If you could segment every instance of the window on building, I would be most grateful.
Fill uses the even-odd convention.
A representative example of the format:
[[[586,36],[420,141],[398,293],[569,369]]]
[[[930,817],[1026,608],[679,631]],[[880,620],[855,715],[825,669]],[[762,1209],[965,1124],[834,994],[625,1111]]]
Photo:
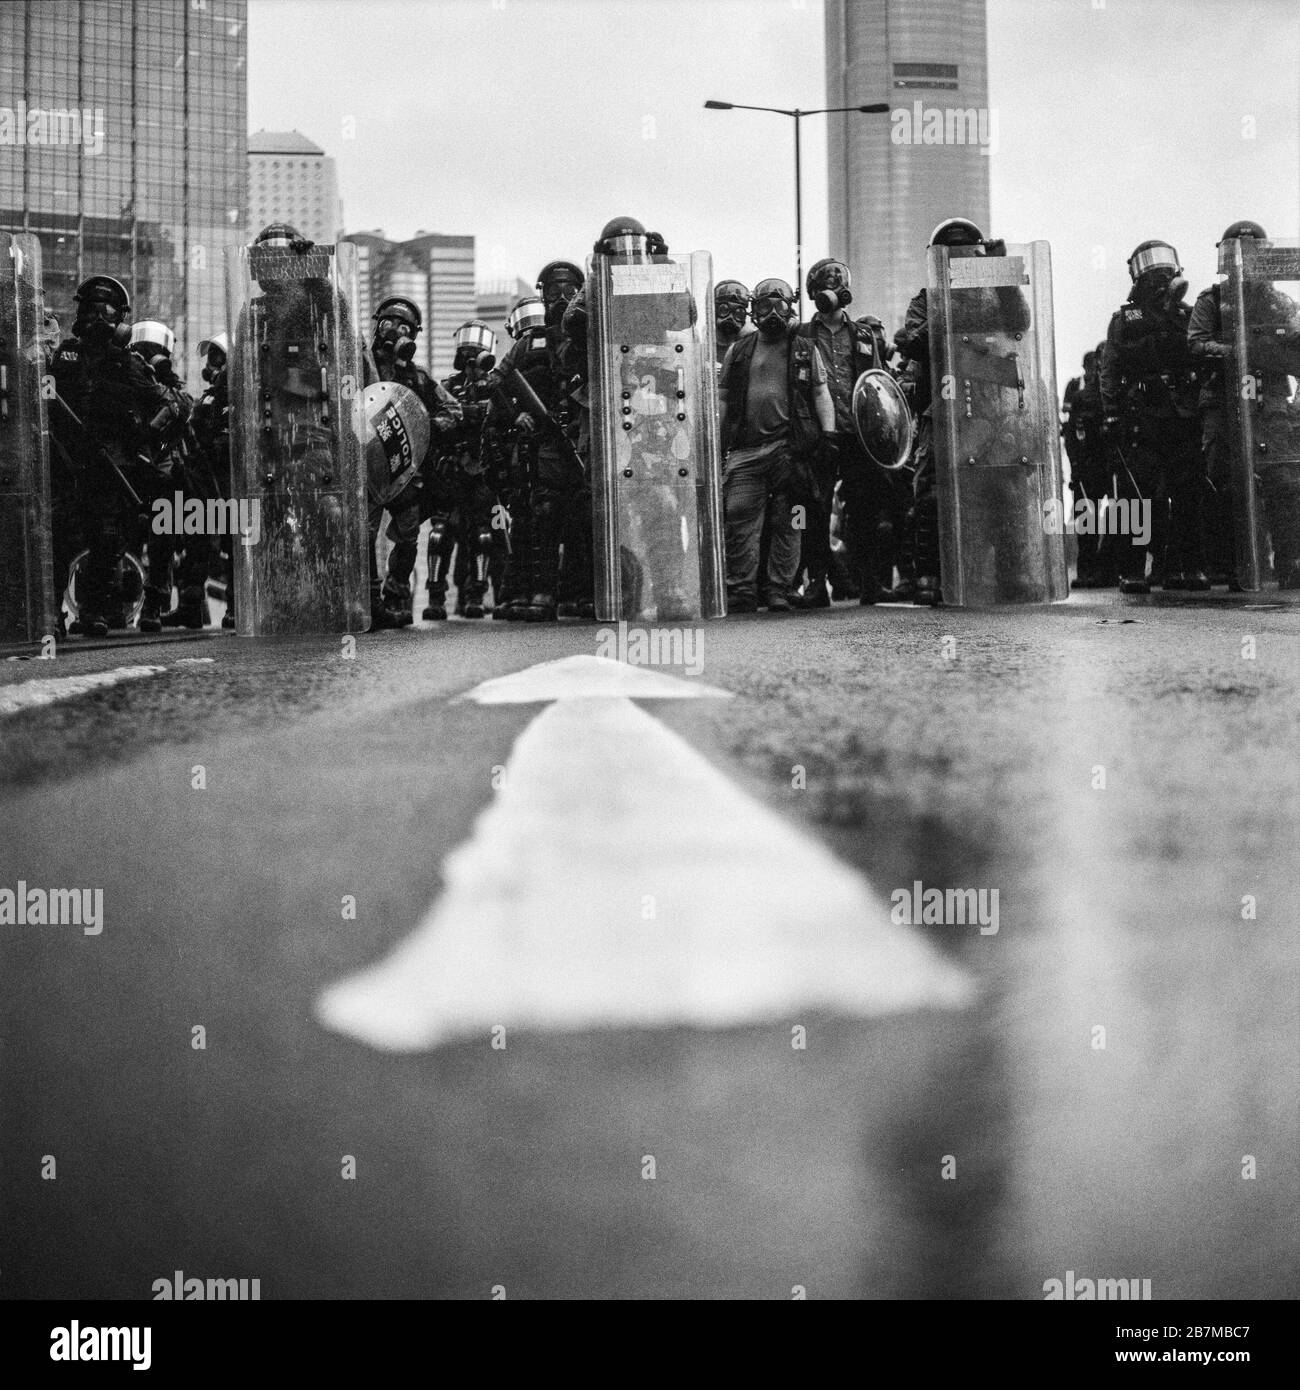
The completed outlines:
[[[896,62],[893,66],[893,86],[898,89],[956,90],[958,86],[958,67],[954,64]]]

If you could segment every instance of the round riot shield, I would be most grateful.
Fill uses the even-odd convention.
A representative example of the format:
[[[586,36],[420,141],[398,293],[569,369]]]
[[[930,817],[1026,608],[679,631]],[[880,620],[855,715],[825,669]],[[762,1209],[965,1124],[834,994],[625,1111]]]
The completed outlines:
[[[127,551],[119,557],[107,595],[106,610],[112,627],[130,628],[134,626],[143,608],[145,577],[143,566],[136,556]],[[79,580],[90,558],[89,549],[79,552],[70,563],[67,582],[63,599],[74,622],[80,615]]]
[[[369,494],[375,502],[385,505],[399,495],[415,475],[424,459],[431,437],[429,415],[423,403],[413,390],[399,383],[384,381],[367,386],[361,396],[359,431],[362,437]]]
[[[893,471],[905,467],[910,459],[915,433],[915,423],[910,407],[899,386],[889,372],[876,368],[863,373],[857,380],[852,395],[851,410],[856,433],[868,458],[882,469]]]

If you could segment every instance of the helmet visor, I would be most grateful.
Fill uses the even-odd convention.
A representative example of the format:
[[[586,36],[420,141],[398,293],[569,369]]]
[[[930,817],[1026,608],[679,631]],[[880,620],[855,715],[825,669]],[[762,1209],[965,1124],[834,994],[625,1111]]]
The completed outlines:
[[[490,352],[494,349],[495,335],[484,324],[468,323],[458,329],[453,336],[457,348],[472,348],[476,353],[486,351]]]
[[[1130,268],[1134,281],[1152,270],[1167,269],[1172,273],[1177,273],[1180,268],[1177,255],[1172,247],[1161,245],[1144,249],[1135,253],[1130,262]]]
[[[627,233],[613,236],[605,240],[603,247],[606,254],[626,256],[643,255],[647,254],[648,240],[646,235]]]
[[[517,338],[532,330],[545,327],[545,313],[543,305],[536,300],[524,302],[513,309],[506,320],[506,330],[512,337]]]

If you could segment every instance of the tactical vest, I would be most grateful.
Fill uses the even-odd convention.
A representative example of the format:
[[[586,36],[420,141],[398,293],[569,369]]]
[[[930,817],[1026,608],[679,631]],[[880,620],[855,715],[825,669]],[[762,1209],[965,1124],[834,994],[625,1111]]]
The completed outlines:
[[[793,454],[807,454],[815,447],[822,434],[812,404],[812,372],[813,354],[819,351],[814,341],[795,332],[787,337],[787,387],[789,398],[789,445]],[[729,357],[724,361],[720,389],[726,392],[727,410],[725,434],[720,444],[724,455],[734,448],[745,418],[750,370],[755,349],[762,335],[756,332],[741,337],[729,351]]]

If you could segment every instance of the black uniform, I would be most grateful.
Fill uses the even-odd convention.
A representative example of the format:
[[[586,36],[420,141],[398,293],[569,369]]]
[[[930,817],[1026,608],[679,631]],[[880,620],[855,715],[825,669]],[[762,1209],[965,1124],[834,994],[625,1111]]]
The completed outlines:
[[[824,437],[811,464],[816,489],[808,499],[809,524],[803,535],[802,568],[806,568],[810,585],[825,580],[831,562],[830,525],[837,478],[844,506],[851,576],[864,601],[871,601],[892,585],[897,550],[895,528],[900,529],[906,500],[900,501],[897,480],[866,458],[853,426],[851,406],[853,387],[862,372],[885,366],[886,347],[882,322],[870,315],[851,320],[847,318],[833,331],[820,311],[797,329],[797,335],[817,343],[827,368],[827,382],[835,408],[835,433]]]
[[[1084,373],[1067,383],[1063,399],[1062,437],[1071,468],[1070,486],[1073,500],[1087,499],[1092,505],[1096,516],[1100,516],[1102,505],[1113,494],[1113,475],[1102,439],[1103,416],[1100,393],[1100,353],[1095,351],[1084,354]],[[1112,587],[1117,579],[1114,536],[1081,535],[1079,539],[1077,582],[1079,587]]]
[[[141,542],[147,532],[152,500],[173,492],[170,453],[157,449],[159,431],[172,420],[175,401],[144,360],[123,346],[90,346],[78,338],[68,338],[55,350],[49,367],[59,396],[79,418],[80,427],[56,404],[49,415],[56,471],[54,540],[56,584],[66,584],[69,565],[81,545],[90,551],[78,582],[78,603],[82,630],[89,631],[100,621],[122,626],[121,604],[133,596],[114,592],[118,567],[131,541]],[[138,494],[139,505],[130,498],[123,480]]]
[[[195,403],[175,371],[168,353],[136,349],[166,393],[170,407],[170,416],[152,435],[150,452],[158,479],[169,484],[172,498],[178,490],[185,497],[192,496],[189,485],[189,459],[194,447],[190,424]],[[183,544],[187,550],[193,540],[205,541],[212,538],[156,534],[150,525],[136,542],[142,544],[148,560],[144,600],[140,620],[142,628],[157,630],[171,602],[173,556]],[[198,549],[206,556],[209,545],[199,545]],[[174,518],[175,529],[179,529],[179,518]]]
[[[1166,293],[1146,294],[1139,283],[1111,319],[1102,356],[1100,390],[1104,415],[1119,422],[1110,442],[1117,455],[1116,475],[1119,498],[1152,500],[1151,552],[1153,556],[1152,583],[1181,582],[1203,570],[1202,510],[1204,499],[1204,477],[1196,413],[1198,382],[1187,339],[1190,311],[1184,302]],[[1147,547],[1126,543],[1118,547],[1121,578],[1141,579],[1145,571]]]
[[[577,604],[591,601],[591,493],[587,474],[574,455],[555,435],[562,430],[576,449],[582,436],[581,381],[575,379],[571,358],[561,353],[562,334],[558,325],[531,330],[515,340],[502,362],[490,374],[493,397],[489,425],[499,438],[516,423],[510,412],[524,409],[511,388],[512,373],[517,369],[551,417],[552,425],[516,432],[508,464],[511,526],[511,554],[505,577],[506,603],[536,609],[540,618],[559,601]],[[561,548],[565,570],[561,579]]]
[[[913,577],[939,578],[940,571],[940,549],[931,403],[931,376],[927,290],[923,287],[911,298],[902,327],[894,335],[894,344],[907,365],[904,382],[916,422],[916,436],[913,448],[912,506],[910,517],[910,542]]]
[[[411,577],[417,555],[419,531],[423,521],[434,516],[439,504],[434,483],[438,456],[447,436],[461,425],[462,414],[459,402],[418,365],[387,357],[375,359],[373,371],[368,357],[366,368],[367,385],[377,380],[395,382],[413,391],[425,407],[430,421],[430,445],[419,471],[403,491],[385,507],[371,500],[368,508],[371,610],[380,607],[409,615],[412,601]],[[377,567],[376,544],[384,510],[391,516],[387,534],[393,546],[388,558],[387,577],[381,583]],[[429,586],[432,593],[434,581],[433,540],[431,536]]]
[[[430,495],[429,587],[430,609],[445,608],[447,579],[454,547],[458,615],[483,617],[485,596],[489,580],[499,585],[507,536],[500,523],[503,464],[499,437],[486,429],[493,389],[486,373],[460,370],[444,381],[443,386],[460,404],[461,421],[442,436],[426,485]]]
[[[186,469],[186,495],[205,499],[229,499],[232,495],[229,418],[228,369],[223,366],[211,379],[194,407],[191,419],[193,442]],[[175,571],[179,596],[176,612],[163,618],[166,625],[202,626],[206,620],[205,588],[208,578],[224,583],[227,609],[224,625],[234,627],[234,591],[233,558],[236,539],[230,535],[186,537],[184,552]]]
[[[1223,333],[1220,284],[1216,284],[1199,295],[1189,321],[1188,342],[1193,359],[1203,364],[1202,385],[1198,401],[1201,414],[1201,443],[1211,491],[1207,513],[1207,535],[1212,569],[1220,575],[1235,575],[1231,450],[1224,384],[1224,365],[1231,352]],[[1295,439],[1300,432],[1300,411],[1292,401],[1286,376],[1280,373],[1255,379],[1254,396],[1261,413],[1264,442],[1278,446],[1261,452],[1255,462],[1255,475],[1264,506],[1264,520],[1272,537],[1275,569],[1280,583],[1291,585],[1300,575],[1292,572],[1300,562],[1300,472],[1286,460],[1297,455]],[[1272,286],[1261,291],[1268,299],[1250,309],[1254,320],[1296,333],[1300,328],[1300,306]]]

